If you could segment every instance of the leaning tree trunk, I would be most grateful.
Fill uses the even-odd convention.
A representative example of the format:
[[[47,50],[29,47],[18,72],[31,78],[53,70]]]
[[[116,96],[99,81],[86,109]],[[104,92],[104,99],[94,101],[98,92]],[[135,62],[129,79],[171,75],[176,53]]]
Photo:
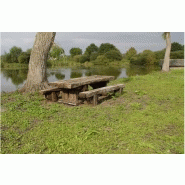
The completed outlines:
[[[168,72],[170,68],[169,67],[170,56],[171,46],[171,41],[170,32],[166,32],[166,49],[165,56],[162,68],[162,71]]]
[[[49,87],[46,72],[46,63],[48,58],[48,54],[52,45],[53,44],[56,33],[57,32],[38,32],[36,35],[34,45],[32,49],[29,64],[29,68],[27,78],[27,80],[25,84],[19,91],[22,92],[34,92],[38,90],[44,89]]]

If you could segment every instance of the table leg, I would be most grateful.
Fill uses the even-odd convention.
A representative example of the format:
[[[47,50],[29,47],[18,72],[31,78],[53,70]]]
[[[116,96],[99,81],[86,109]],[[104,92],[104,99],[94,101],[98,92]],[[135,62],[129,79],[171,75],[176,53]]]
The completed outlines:
[[[62,92],[62,102],[66,104],[74,105],[78,105],[79,104],[78,97],[79,92],[74,89],[63,89]]]
[[[53,92],[52,92],[45,94],[45,98],[48,100],[50,100],[54,102],[58,101],[58,97],[60,93],[60,91],[58,92],[59,91],[55,91]]]

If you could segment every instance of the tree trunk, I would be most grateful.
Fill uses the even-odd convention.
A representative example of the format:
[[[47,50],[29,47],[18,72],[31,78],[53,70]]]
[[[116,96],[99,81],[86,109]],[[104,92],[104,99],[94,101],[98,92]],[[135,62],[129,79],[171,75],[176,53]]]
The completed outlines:
[[[28,71],[27,80],[25,84],[19,91],[22,92],[36,92],[34,91],[45,89],[49,87],[46,72],[46,63],[48,58],[48,54],[53,43],[54,43],[54,39],[56,34],[56,32],[38,32],[36,35],[34,45],[32,49],[29,64],[29,69]]]
[[[166,32],[166,49],[165,56],[162,68],[162,71],[168,72],[170,68],[169,67],[170,56],[171,46],[171,41],[170,32]]]

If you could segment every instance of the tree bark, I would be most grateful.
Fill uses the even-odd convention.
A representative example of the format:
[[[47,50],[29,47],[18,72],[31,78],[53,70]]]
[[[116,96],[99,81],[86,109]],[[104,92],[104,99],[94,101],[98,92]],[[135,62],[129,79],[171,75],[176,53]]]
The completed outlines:
[[[171,44],[171,39],[170,32],[166,32],[166,49],[165,56],[162,68],[162,71],[168,72],[170,70],[169,65],[170,58]]]
[[[46,63],[48,58],[48,54],[54,42],[54,37],[55,39],[56,32],[38,32],[36,35],[35,40],[31,53],[29,64],[29,68],[27,78],[27,80],[25,84],[19,91],[22,92],[34,92],[40,90],[45,89],[49,87],[46,72]]]

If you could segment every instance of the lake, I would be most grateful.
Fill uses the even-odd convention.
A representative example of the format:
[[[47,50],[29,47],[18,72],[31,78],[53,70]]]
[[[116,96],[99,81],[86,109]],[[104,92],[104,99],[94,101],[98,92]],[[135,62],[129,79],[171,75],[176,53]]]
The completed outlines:
[[[161,69],[158,67],[153,67],[133,66],[129,66],[125,68],[113,66],[95,66],[91,67],[68,67],[52,68],[48,68],[47,71],[48,82],[53,82],[59,80],[67,80],[71,78],[75,78],[80,77],[95,75],[102,75],[115,76],[116,80],[118,78],[126,78],[131,76],[148,74],[149,73],[153,71],[157,71]],[[1,92],[9,92],[17,90],[19,88],[25,83],[27,76],[28,69],[1,69],[0,78],[1,76]]]

